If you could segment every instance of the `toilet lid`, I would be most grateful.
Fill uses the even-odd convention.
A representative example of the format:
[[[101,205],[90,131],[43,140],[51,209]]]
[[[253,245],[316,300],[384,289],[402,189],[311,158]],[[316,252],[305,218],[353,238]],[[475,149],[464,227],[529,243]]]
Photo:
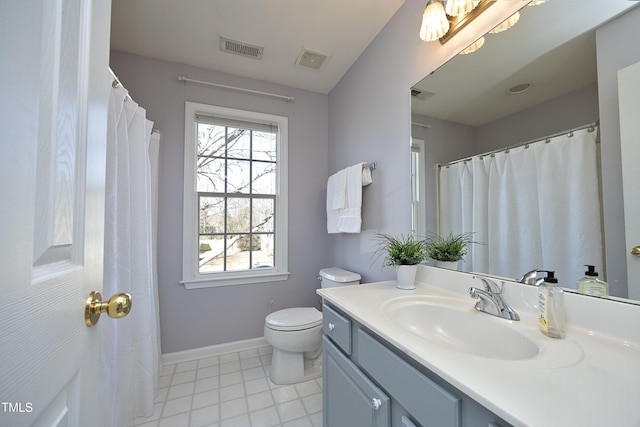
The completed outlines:
[[[313,327],[321,325],[322,321],[322,313],[313,307],[297,307],[277,311],[270,314],[265,319],[266,323],[269,328],[282,331],[307,329]]]

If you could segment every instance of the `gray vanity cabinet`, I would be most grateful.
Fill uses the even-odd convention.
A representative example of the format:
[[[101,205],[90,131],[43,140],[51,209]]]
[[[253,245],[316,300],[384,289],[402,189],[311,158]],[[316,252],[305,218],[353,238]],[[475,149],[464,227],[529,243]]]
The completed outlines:
[[[323,341],[323,369],[324,381],[331,385],[331,392],[323,395],[324,426],[336,426],[386,427],[390,426],[390,401],[386,394],[371,381],[324,336]]]
[[[325,303],[323,307],[324,326],[323,331],[323,418],[325,427],[369,426],[414,427],[509,427],[507,423],[433,373],[401,353],[385,341],[368,330],[344,313]]]

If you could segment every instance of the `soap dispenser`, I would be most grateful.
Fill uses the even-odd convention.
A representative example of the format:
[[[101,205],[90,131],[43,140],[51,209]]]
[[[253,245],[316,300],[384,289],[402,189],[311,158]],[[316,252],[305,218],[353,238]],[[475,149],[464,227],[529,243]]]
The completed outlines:
[[[539,297],[538,301],[539,315],[539,327],[542,333],[552,338],[565,338],[564,290],[558,286],[558,282],[554,271],[545,271],[547,274],[539,288]]]
[[[577,281],[577,291],[583,294],[604,297],[608,296],[608,284],[598,278],[598,272],[595,271],[595,266],[591,265],[584,265],[587,267],[587,271],[585,271],[585,277]]]

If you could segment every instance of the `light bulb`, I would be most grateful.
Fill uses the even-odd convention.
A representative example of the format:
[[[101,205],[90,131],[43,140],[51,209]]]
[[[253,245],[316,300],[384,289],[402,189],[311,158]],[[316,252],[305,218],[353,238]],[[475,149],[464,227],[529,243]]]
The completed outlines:
[[[449,28],[449,23],[447,19],[443,5],[438,1],[432,1],[427,4],[424,12],[419,37],[425,41],[434,41],[445,35]]]
[[[476,5],[473,0],[447,0],[445,8],[446,13],[451,16],[460,16],[465,14],[471,11]]]

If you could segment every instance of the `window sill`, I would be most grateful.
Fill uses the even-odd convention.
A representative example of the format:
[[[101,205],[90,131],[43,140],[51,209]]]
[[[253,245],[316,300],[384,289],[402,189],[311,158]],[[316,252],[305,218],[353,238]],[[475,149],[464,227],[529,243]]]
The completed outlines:
[[[272,273],[237,275],[212,278],[209,277],[205,278],[182,280],[180,283],[184,285],[187,290],[194,289],[198,289],[214,287],[230,286],[282,281],[287,280],[290,274],[289,272],[282,273],[274,272],[270,272]]]

